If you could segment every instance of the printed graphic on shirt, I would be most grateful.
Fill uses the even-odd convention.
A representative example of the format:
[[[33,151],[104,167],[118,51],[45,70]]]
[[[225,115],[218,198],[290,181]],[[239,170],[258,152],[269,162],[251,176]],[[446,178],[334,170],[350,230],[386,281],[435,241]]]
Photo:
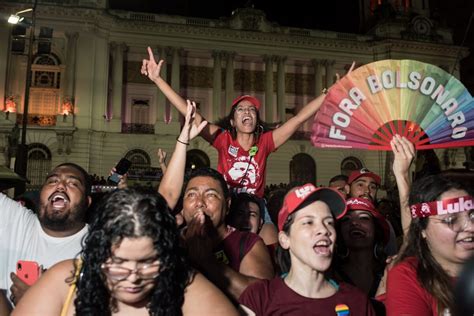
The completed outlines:
[[[255,193],[257,184],[257,181],[261,175],[260,174],[260,169],[258,164],[255,160],[248,156],[237,157],[234,161],[233,159],[231,166],[229,170],[225,175],[226,181],[233,183],[234,190],[237,192]],[[235,187],[237,183],[237,189]]]
[[[229,145],[228,152],[231,156],[236,157],[237,157],[238,153],[238,149],[240,148],[236,147],[235,147],[231,145]]]
[[[229,265],[230,261],[226,255],[224,251],[225,250],[220,250],[214,253],[217,261],[226,265]]]

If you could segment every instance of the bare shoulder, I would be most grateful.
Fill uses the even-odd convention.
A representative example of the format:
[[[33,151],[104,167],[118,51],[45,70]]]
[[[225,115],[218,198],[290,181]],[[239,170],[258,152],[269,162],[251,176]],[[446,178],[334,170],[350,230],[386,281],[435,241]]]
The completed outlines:
[[[267,245],[271,245],[277,243],[278,243],[278,232],[275,226],[271,223],[264,223],[259,233],[259,235],[263,240],[266,246]]]
[[[238,315],[237,311],[230,301],[215,285],[208,280],[200,273],[196,273],[192,279],[191,282],[186,289],[185,295],[185,299],[182,310],[184,315]]]
[[[274,276],[274,270],[269,251],[267,247],[264,243],[262,239],[259,239],[254,245],[250,251],[246,254],[242,260],[240,267],[239,272],[244,275],[260,279],[272,279]]]
[[[25,294],[15,309],[13,315],[59,315],[62,307],[67,295],[70,285],[73,280],[74,272],[75,268],[74,264],[74,260],[66,260],[56,264],[45,272],[40,278]]]
[[[77,263],[77,260],[69,259],[60,262],[54,265],[43,274],[40,281],[43,279],[47,281],[56,283],[56,286],[68,288],[74,279],[74,275]]]

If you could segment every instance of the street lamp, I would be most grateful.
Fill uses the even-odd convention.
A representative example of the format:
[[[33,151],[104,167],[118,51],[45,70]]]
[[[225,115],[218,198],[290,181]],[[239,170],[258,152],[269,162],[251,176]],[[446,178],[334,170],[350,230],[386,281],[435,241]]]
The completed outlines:
[[[30,8],[23,10],[11,15],[10,16],[8,19],[8,23],[13,24],[17,24],[25,19],[23,18],[25,17],[21,17],[20,14],[28,12],[33,11],[33,8]]]
[[[26,72],[27,70],[24,97],[24,106],[22,120],[22,126],[21,141],[17,148],[15,164],[15,172],[26,179],[27,171],[27,161],[28,149],[26,143],[26,136],[28,121],[28,111],[30,91],[31,81],[31,70],[34,38],[35,32],[36,12],[37,0],[35,0],[32,8],[25,9],[14,14],[9,17],[8,22],[14,24],[21,22],[24,18],[19,16],[20,14],[32,11],[31,23],[30,28],[28,46],[27,63]],[[17,196],[26,190],[26,184],[24,182],[15,188],[15,194]]]

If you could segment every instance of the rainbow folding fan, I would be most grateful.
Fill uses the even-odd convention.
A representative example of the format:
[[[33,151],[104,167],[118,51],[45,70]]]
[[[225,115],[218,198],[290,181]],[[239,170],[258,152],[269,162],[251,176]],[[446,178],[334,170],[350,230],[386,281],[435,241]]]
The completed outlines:
[[[362,66],[344,77],[332,86],[314,120],[311,140],[314,147],[333,148],[354,148],[374,150],[391,150],[390,141],[395,134],[407,137],[419,149],[457,147],[474,145],[474,100],[462,83],[454,77],[437,66],[412,60],[384,60]]]

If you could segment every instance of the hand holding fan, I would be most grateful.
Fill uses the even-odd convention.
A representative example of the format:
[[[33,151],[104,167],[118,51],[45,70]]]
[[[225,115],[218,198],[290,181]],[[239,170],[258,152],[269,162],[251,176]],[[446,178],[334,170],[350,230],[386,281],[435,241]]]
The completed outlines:
[[[384,60],[362,66],[344,77],[332,86],[314,120],[311,140],[314,147],[333,148],[354,148],[374,150],[391,150],[390,141],[395,134],[405,136],[419,149],[458,147],[474,145],[474,100],[462,83],[445,71],[433,65],[412,60]]]

